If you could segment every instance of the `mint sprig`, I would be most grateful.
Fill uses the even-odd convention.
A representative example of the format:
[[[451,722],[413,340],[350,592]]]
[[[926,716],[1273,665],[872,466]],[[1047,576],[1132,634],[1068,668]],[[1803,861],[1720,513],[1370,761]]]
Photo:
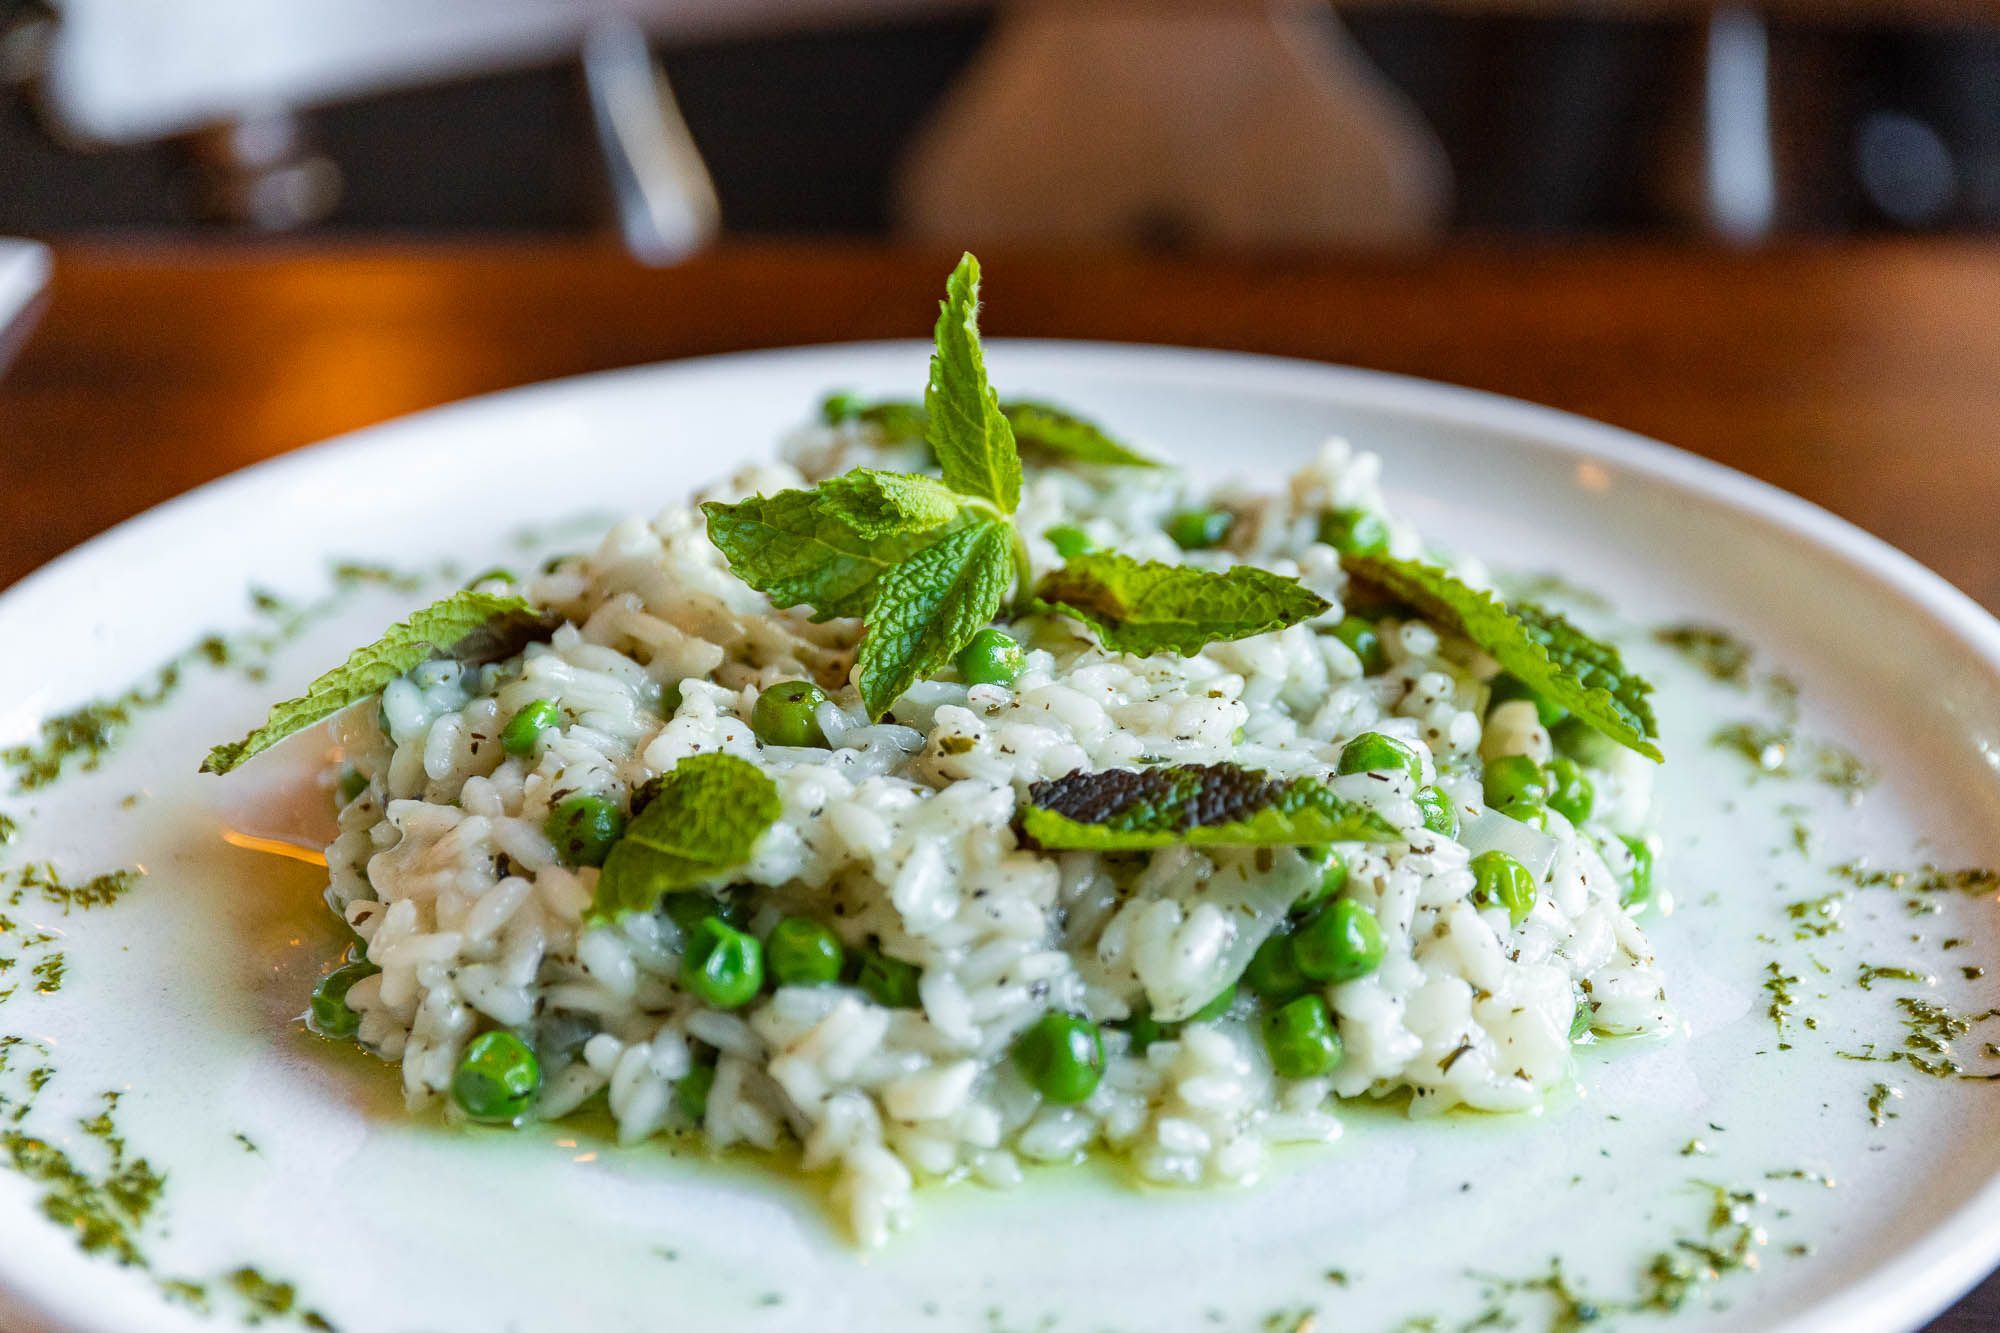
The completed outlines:
[[[1661,758],[1648,681],[1629,671],[1617,649],[1584,633],[1561,615],[1526,602],[1507,603],[1492,592],[1470,586],[1440,567],[1383,555],[1344,556],[1342,564],[1352,578],[1416,608],[1427,620],[1462,634],[1540,696],[1567,709],[1576,718],[1611,739],[1658,762]]]
[[[312,681],[304,695],[275,705],[264,723],[239,741],[213,747],[201,766],[202,773],[227,773],[282,740],[370,696],[422,663],[444,656],[467,662],[500,660],[515,655],[529,643],[546,640],[560,622],[519,596],[464,590],[417,612],[385,632],[379,640],[354,651],[343,664]]]
[[[1194,653],[1207,643],[1276,629],[1325,611],[1328,605],[1292,580],[1245,567],[1222,573],[1094,556],[1050,577],[1031,599],[1027,546],[1013,519],[1023,479],[1012,416],[1075,458],[1143,463],[1084,420],[1042,404],[1022,403],[1005,412],[988,380],[977,322],[980,272],[976,258],[967,253],[950,277],[939,315],[924,404],[857,405],[847,399],[829,399],[822,409],[830,421],[861,417],[898,431],[922,431],[940,465],[942,478],[859,468],[803,490],[704,506],[710,534],[738,576],[781,606],[810,606],[816,619],[862,616],[865,628],[856,652],[855,681],[868,716],[878,720],[914,683],[945,668],[1014,593],[1017,609],[1059,612],[1087,620],[1114,651]]]
[[[684,758],[654,783],[654,794],[612,849],[599,874],[588,918],[597,924],[656,909],[665,894],[710,886],[750,860],[760,837],[782,814],[782,801],[773,780],[747,760],[725,753],[702,753]]]
[[[1239,847],[1289,846],[1341,842],[1400,842],[1405,835],[1367,806],[1336,796],[1322,780],[1305,776],[1277,780],[1255,770],[1227,763],[1070,773],[1067,777],[1033,783],[1019,819],[1022,834],[1044,850],[1129,851],[1180,845]]]
[[[1330,604],[1292,579],[1247,565],[1219,572],[1188,566],[1137,560],[1118,553],[1091,553],[1073,558],[1043,579],[1034,592],[1035,609],[1065,613],[1090,625],[1103,645],[1113,651],[1143,656],[1169,651],[1190,656],[1210,643],[1233,640],[1282,629],[1330,610]]]

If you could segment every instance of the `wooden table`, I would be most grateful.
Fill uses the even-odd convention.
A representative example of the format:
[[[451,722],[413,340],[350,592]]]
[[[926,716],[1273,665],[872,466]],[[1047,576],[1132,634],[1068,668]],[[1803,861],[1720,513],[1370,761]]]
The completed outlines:
[[[1180,343],[1318,358],[1454,381],[1563,407],[1682,445],[1803,494],[1907,550],[1995,610],[2000,602],[2000,246],[1920,242],[1720,254],[1666,247],[1467,248],[1432,257],[1304,263],[1061,259],[990,253],[985,325],[992,333]],[[456,398],[544,378],[647,361],[782,344],[924,335],[951,255],[805,245],[732,246],[670,271],[644,271],[598,243],[535,242],[476,246],[227,250],[66,248],[59,252],[53,302],[18,362],[0,383],[0,587],[118,520],[227,471],[329,435]],[[2000,1328],[2000,1279],[1993,1280],[1936,1326],[1956,1330]]]

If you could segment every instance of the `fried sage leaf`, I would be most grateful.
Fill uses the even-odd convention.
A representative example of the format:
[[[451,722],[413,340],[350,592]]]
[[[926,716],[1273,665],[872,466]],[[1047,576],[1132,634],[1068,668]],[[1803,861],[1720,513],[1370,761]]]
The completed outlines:
[[[1027,840],[1046,850],[1138,851],[1176,845],[1247,847],[1346,842],[1400,842],[1406,836],[1369,807],[1337,796],[1323,781],[1310,777],[1277,778],[1229,763],[1076,773],[1032,784],[1018,823]]]

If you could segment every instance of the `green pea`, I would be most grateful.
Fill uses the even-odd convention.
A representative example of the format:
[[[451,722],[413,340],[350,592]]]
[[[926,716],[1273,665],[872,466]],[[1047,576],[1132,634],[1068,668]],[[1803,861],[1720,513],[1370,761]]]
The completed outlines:
[[[1051,543],[1059,556],[1066,560],[1088,553],[1096,548],[1083,528],[1072,525],[1057,525],[1047,529],[1042,536]]]
[[[613,847],[623,835],[625,820],[618,808],[603,796],[579,792],[563,800],[550,813],[544,823],[544,831],[565,864],[573,866],[601,866]]]
[[[1510,755],[1488,762],[1482,780],[1484,797],[1488,806],[1507,814],[1514,805],[1533,806],[1545,804],[1550,793],[1550,785],[1540,766],[1524,755]]]
[[[1357,556],[1379,554],[1387,550],[1389,543],[1389,528],[1381,516],[1365,509],[1349,508],[1329,511],[1321,519],[1318,534],[1318,540],[1344,554]]]
[[[338,807],[344,808],[364,792],[369,784],[369,779],[351,766],[343,771],[337,785],[336,791]]]
[[[978,631],[956,657],[955,664],[962,680],[969,684],[1009,685],[1020,675],[1025,663],[1025,655],[1019,643],[1000,629],[989,627]]]
[[[1434,784],[1419,788],[1414,798],[1421,814],[1423,827],[1446,838],[1456,838],[1459,828],[1458,813],[1448,794],[1439,786]]]
[[[1234,515],[1224,510],[1209,508],[1179,510],[1170,515],[1166,523],[1166,533],[1183,550],[1203,550],[1215,548],[1223,543],[1235,521]]]
[[[908,962],[890,957],[877,950],[870,950],[861,957],[857,984],[876,1003],[888,1008],[916,1008],[920,1006],[919,984],[922,970]]]
[[[1372,772],[1401,770],[1407,772],[1414,781],[1421,782],[1423,777],[1423,761],[1417,751],[1408,744],[1379,732],[1366,732],[1348,741],[1341,753],[1336,770],[1341,775]]]
[[[1383,670],[1387,662],[1379,628],[1369,621],[1353,615],[1346,615],[1332,630],[1332,635],[1350,648],[1360,662],[1364,674],[1376,674]]]
[[[1105,1064],[1101,1035],[1095,1024],[1081,1016],[1052,1012],[1037,1020],[1016,1039],[1012,1054],[1016,1065],[1047,1101],[1068,1106],[1086,1100],[1099,1084]]]
[[[1287,1000],[1310,988],[1310,983],[1298,966],[1290,932],[1281,930],[1267,938],[1257,949],[1244,973],[1243,982],[1257,995],[1275,1002]]]
[[[1500,906],[1507,910],[1511,924],[1517,926],[1529,915],[1537,900],[1537,887],[1532,874],[1515,858],[1503,851],[1489,850],[1473,858],[1470,866],[1475,876],[1473,901],[1481,907]]]
[[[519,1119],[532,1103],[541,1083],[540,1064],[532,1048],[512,1031],[498,1030],[483,1033],[471,1042],[455,1069],[451,1087],[454,1100],[474,1120],[509,1124]]]
[[[694,1065],[674,1086],[674,1100],[678,1109],[692,1121],[699,1125],[705,1118],[709,1096],[716,1078],[716,1065],[703,1063]]]
[[[697,923],[684,944],[679,980],[684,988],[705,1003],[719,1009],[733,1009],[748,1003],[761,990],[764,974],[762,946],[754,936],[733,927],[719,917],[710,916]]]
[[[1489,709],[1502,703],[1524,699],[1534,702],[1538,719],[1545,728],[1554,727],[1570,716],[1568,710],[1536,693],[1516,677],[1503,673],[1492,680],[1489,686]]]
[[[1231,983],[1188,1018],[1187,1022],[1212,1022],[1226,1015],[1234,1004],[1238,994],[1238,989],[1236,983]]]
[[[1293,904],[1292,912],[1299,914],[1336,895],[1345,887],[1349,877],[1349,867],[1340,852],[1327,845],[1311,845],[1299,848],[1309,861],[1317,860],[1322,865],[1318,883]]]
[[[835,391],[827,394],[820,404],[822,419],[827,425],[838,425],[859,415],[865,401],[859,395],[845,391]]]
[[[1324,999],[1317,995],[1302,995],[1267,1013],[1262,1022],[1264,1044],[1275,1072],[1285,1078],[1308,1078],[1324,1075],[1339,1065],[1343,1052],[1342,1043]]]
[[[1143,1054],[1153,1043],[1173,1037],[1178,1032],[1178,1025],[1163,1024],[1152,1015],[1149,1008],[1142,1003],[1125,1025],[1130,1038],[1132,1053]]]
[[[817,708],[828,701],[825,693],[815,683],[799,680],[777,682],[760,693],[752,711],[751,723],[755,735],[766,745],[800,747],[826,747],[827,741],[817,717]]]
[[[1543,832],[1549,831],[1549,822],[1548,809],[1545,804],[1533,802],[1515,802],[1500,812],[1519,822]]]
[[[1574,759],[1559,755],[1550,760],[1546,768],[1547,778],[1551,789],[1547,801],[1548,806],[1562,815],[1573,824],[1581,824],[1590,817],[1595,805],[1594,784],[1586,771]]]
[[[358,1030],[360,1018],[347,1004],[347,996],[353,985],[365,978],[380,972],[379,968],[364,961],[353,961],[338,967],[319,982],[312,993],[310,1001],[311,1028],[322,1036],[341,1039],[352,1038]]]
[[[845,953],[840,941],[829,927],[805,917],[786,917],[772,927],[765,945],[770,973],[776,984],[782,986],[813,986],[829,984],[838,980],[844,963]]]
[[[559,725],[561,718],[559,707],[552,701],[547,699],[535,699],[517,711],[501,731],[502,746],[509,755],[524,756],[533,753],[543,732]]]
[[[1651,840],[1622,834],[1620,840],[1631,854],[1632,862],[1621,897],[1621,904],[1636,910],[1650,903],[1654,895],[1654,880],[1656,857],[1656,848]]]
[[[1319,982],[1344,982],[1372,973],[1384,959],[1385,946],[1379,923],[1370,909],[1350,899],[1338,898],[1303,921],[1292,937],[1292,947],[1297,966],[1302,975]]]

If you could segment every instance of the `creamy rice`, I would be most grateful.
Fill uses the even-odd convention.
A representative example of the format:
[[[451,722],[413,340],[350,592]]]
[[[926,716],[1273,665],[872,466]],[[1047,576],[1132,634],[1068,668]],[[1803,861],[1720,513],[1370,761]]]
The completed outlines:
[[[1412,1114],[1531,1109],[1567,1078],[1579,999],[1598,1035],[1655,1033],[1672,1022],[1646,940],[1619,898],[1631,857],[1620,837],[1647,832],[1653,765],[1614,746],[1592,752],[1596,810],[1581,829],[1551,810],[1542,833],[1483,809],[1481,765],[1511,754],[1547,761],[1552,744],[1530,701],[1486,707],[1493,661],[1417,619],[1382,622],[1386,667],[1375,675],[1332,633],[1347,584],[1336,552],[1314,538],[1325,509],[1359,506],[1388,516],[1395,554],[1421,555],[1420,537],[1383,506],[1376,457],[1334,441],[1277,493],[1203,490],[1169,470],[1030,469],[1017,518],[1038,573],[1062,563],[1041,533],[1061,523],[1139,559],[1255,565],[1296,577],[1336,606],[1319,620],[1183,656],[1130,657],[1102,651],[1075,622],[1045,616],[1009,627],[1028,647],[1026,671],[1009,686],[923,682],[873,725],[846,680],[860,624],[777,610],[730,572],[693,502],[614,527],[593,554],[564,560],[530,584],[529,595],[567,619],[551,640],[495,666],[424,665],[335,723],[346,759],[368,783],[340,812],[328,895],[380,969],[348,992],[365,1047],[399,1064],[410,1107],[450,1106],[452,1072],[474,1035],[507,1027],[532,1041],[545,1076],[533,1115],[559,1118],[602,1094],[622,1142],[697,1130],[713,1145],[801,1143],[805,1170],[832,1173],[835,1203],[862,1244],[877,1244],[906,1220],[916,1181],[964,1176],[1003,1187],[1037,1163],[1108,1151],[1147,1181],[1191,1185],[1254,1180],[1273,1142],[1335,1138],[1338,1098],[1407,1095]],[[1407,844],[1346,845],[1347,895],[1375,913],[1387,956],[1369,976],[1325,987],[1345,1053],[1328,1077],[1287,1080],[1272,1073],[1247,992],[1220,1019],[1182,1023],[1140,1053],[1122,1026],[1140,1012],[1182,1020],[1234,980],[1257,941],[1319,875],[1299,849],[1166,849],[1148,855],[1036,852],[1015,836],[1017,804],[1031,781],[1158,762],[1219,763],[1321,777],[1409,832]],[[918,1008],[884,1008],[850,985],[776,988],[729,1012],[704,1007],[678,985],[681,933],[664,912],[585,927],[597,870],[563,866],[542,827],[553,805],[582,791],[625,805],[636,787],[691,755],[719,751],[746,758],[775,782],[784,809],[730,889],[757,935],[788,913],[827,921],[850,949],[872,947],[921,969]],[[1516,927],[1504,907],[1475,905],[1469,846],[1424,829],[1407,776],[1334,773],[1343,742],[1371,730],[1405,741],[1457,807],[1466,840],[1516,848],[1541,877],[1534,910]],[[1048,1104],[1007,1057],[1017,1035],[1051,1010],[1085,1015],[1101,1025],[1108,1066],[1097,1089],[1079,1105]],[[854,426],[813,431],[787,442],[786,462],[750,469],[697,501],[790,489],[858,464],[914,467]],[[826,685],[825,749],[762,746],[747,720],[761,688],[799,677]],[[1222,503],[1237,515],[1227,550],[1184,553],[1162,531],[1169,513],[1192,503]],[[497,737],[515,711],[537,699],[558,703],[565,721],[528,756],[509,755]],[[675,1101],[676,1083],[711,1061],[715,1079],[698,1126]]]

